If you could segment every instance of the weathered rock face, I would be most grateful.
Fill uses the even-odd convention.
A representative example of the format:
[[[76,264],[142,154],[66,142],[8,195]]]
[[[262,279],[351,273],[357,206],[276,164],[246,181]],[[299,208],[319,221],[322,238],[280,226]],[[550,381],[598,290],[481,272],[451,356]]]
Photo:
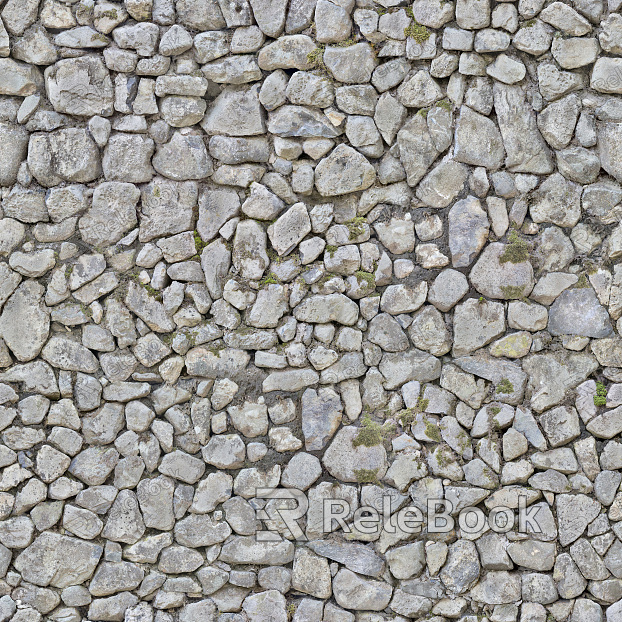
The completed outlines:
[[[415,620],[474,622],[620,622],[622,615],[622,304],[622,57],[621,0],[521,1],[370,0],[1,0],[0,16],[0,622],[62,621],[159,622],[380,622]],[[427,503],[447,504],[434,524]]]

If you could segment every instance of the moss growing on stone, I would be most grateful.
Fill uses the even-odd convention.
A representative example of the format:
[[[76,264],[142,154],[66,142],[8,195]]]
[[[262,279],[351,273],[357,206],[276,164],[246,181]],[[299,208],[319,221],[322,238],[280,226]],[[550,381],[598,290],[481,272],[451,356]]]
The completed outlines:
[[[528,243],[522,238],[518,234],[515,230],[512,230],[508,237],[508,243],[503,253],[499,259],[499,263],[506,263],[508,262],[516,264],[528,261],[530,248]]]
[[[331,258],[338,249],[338,246],[334,245],[326,245],[325,250],[329,255]]]
[[[597,406],[606,406],[606,400],[607,390],[605,386],[602,382],[596,382],[596,394],[593,398],[594,404]]]
[[[327,68],[324,62],[323,57],[325,49],[325,46],[321,45],[308,53],[307,58],[307,62],[313,66],[313,68],[318,70],[322,72],[327,72]]]
[[[425,424],[425,432],[428,437],[432,440],[440,443],[442,439],[441,436],[440,431],[437,425],[436,425],[431,421],[426,419]]]
[[[363,271],[358,271],[354,273],[359,284],[367,287],[372,289],[376,286],[374,274]]]
[[[453,104],[452,103],[449,99],[446,98],[434,104],[438,107],[440,107],[449,112],[452,112],[453,108]]]
[[[498,414],[501,410],[501,408],[497,406],[493,406],[488,408],[489,413],[493,415],[494,416]]]
[[[270,284],[279,284],[280,282],[277,277],[273,272],[269,272],[264,278],[259,281],[259,287],[262,288]]]
[[[401,421],[402,426],[405,427],[411,425],[414,420],[415,415],[419,413],[424,412],[428,405],[430,400],[419,397],[416,406],[402,410],[397,413],[397,419]]]
[[[503,292],[504,299],[519,299],[523,297],[523,286],[508,285],[504,286],[501,286],[502,294]]]
[[[407,26],[404,30],[404,35],[413,39],[417,44],[422,44],[430,38],[431,33],[428,28],[420,24],[413,18],[413,22]]]
[[[585,273],[581,273],[577,282],[574,287],[576,289],[589,288],[590,286],[587,276]]]
[[[345,223],[349,230],[349,239],[353,240],[357,238],[365,232],[365,228],[366,220],[364,217],[355,217]]]
[[[498,393],[506,394],[510,394],[514,392],[514,388],[512,383],[510,382],[508,378],[502,378],[500,382],[497,384],[496,391]]]
[[[371,447],[382,444],[387,437],[393,430],[392,426],[385,424],[382,425],[372,420],[368,413],[362,417],[360,429],[357,435],[352,442],[353,448],[362,445],[366,447]]]
[[[193,233],[196,252],[197,252],[197,255],[200,255],[205,247],[209,244],[203,241],[199,233],[195,230]]]
[[[376,470],[370,469],[354,469],[354,474],[357,482],[363,484],[374,484],[378,483],[377,473]]]

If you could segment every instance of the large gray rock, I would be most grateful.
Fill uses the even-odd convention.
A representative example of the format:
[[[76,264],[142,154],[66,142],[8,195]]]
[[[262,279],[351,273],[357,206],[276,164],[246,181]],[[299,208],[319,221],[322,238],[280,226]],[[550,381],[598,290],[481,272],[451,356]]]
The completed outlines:
[[[0,335],[19,362],[24,362],[34,359],[40,352],[48,338],[50,323],[49,311],[43,302],[44,288],[38,282],[29,280],[21,284],[5,304],[0,319]]]
[[[26,581],[42,587],[50,586],[60,588],[64,588],[74,585],[79,585],[91,578],[103,552],[103,548],[97,544],[51,532],[44,532],[15,559],[14,566]]]
[[[329,156],[320,161],[315,169],[315,185],[319,193],[323,196],[336,196],[367,189],[374,183],[376,174],[372,165],[363,155],[345,144],[341,144],[334,149]]]
[[[163,176],[177,181],[182,181],[194,179],[204,179],[213,173],[212,161],[207,152],[203,137],[190,134],[184,134],[178,131],[174,133],[172,138],[168,143],[158,146],[152,161],[154,169]]]
[[[494,104],[506,154],[505,166],[513,172],[518,172],[540,174],[550,174],[553,170],[553,164],[549,152],[536,124],[536,120],[533,111],[526,101],[524,92],[520,86],[514,85],[507,85],[494,81]]]
[[[489,219],[481,207],[480,201],[475,196],[470,196],[455,203],[449,213],[449,245],[452,257],[452,263],[454,267],[466,267],[471,264],[486,242],[489,232]]]
[[[539,413],[563,401],[566,391],[577,386],[587,378],[598,366],[598,362],[592,355],[583,353],[570,353],[566,351],[552,353],[534,354],[530,355],[523,360],[523,368],[529,375],[529,387],[532,392],[531,407]]]
[[[226,87],[209,106],[201,125],[207,134],[214,135],[224,134],[231,136],[250,136],[262,134],[266,131],[263,110],[259,101],[259,88],[256,84],[250,87]]]
[[[323,56],[323,61],[336,80],[343,83],[352,84],[366,83],[370,81],[372,73],[377,64],[374,52],[368,43],[358,43],[345,47],[327,47]]]
[[[321,388],[317,391],[309,388],[304,391],[301,401],[302,409],[302,430],[305,440],[305,448],[309,451],[318,451],[324,448],[341,423],[343,406],[337,393],[332,388]]]
[[[598,148],[602,168],[618,180],[622,180],[621,148],[622,132],[622,123],[612,122],[602,122],[598,124]]]
[[[459,357],[470,353],[482,347],[505,332],[505,317],[503,305],[499,303],[485,301],[481,302],[476,299],[472,298],[457,306],[454,313],[454,336],[453,355]]]
[[[57,112],[74,115],[89,117],[97,115],[110,116],[113,111],[113,88],[109,72],[100,57],[87,55],[73,59],[64,59],[47,68],[45,72],[45,80],[47,96]]]
[[[534,222],[551,222],[561,227],[574,227],[577,223],[581,214],[580,200],[581,186],[567,180],[560,173],[555,173],[544,181],[541,185],[532,195],[529,210]]]
[[[496,242],[488,245],[471,270],[470,277],[471,282],[477,291],[486,296],[492,298],[506,299],[523,298],[530,294],[535,284],[532,266],[528,259],[517,262],[506,259],[510,253],[506,244]]]
[[[269,114],[269,118],[267,128],[270,133],[283,137],[302,137],[333,138],[340,135],[341,131],[330,123],[327,117],[318,110],[305,106],[286,105],[278,108]]]
[[[290,69],[307,70],[312,68],[312,63],[309,62],[308,56],[317,46],[310,37],[300,34],[295,35],[282,36],[275,41],[265,46],[259,51],[258,58],[258,64],[261,69],[268,71],[272,71],[276,69]]]
[[[336,600],[339,605],[347,609],[369,611],[381,611],[388,605],[392,595],[392,589],[390,585],[384,582],[367,579],[358,576],[348,569],[341,569],[334,578],[333,583],[333,592]]]
[[[409,186],[416,186],[425,174],[439,154],[435,143],[430,132],[424,115],[415,114],[402,126],[397,135],[397,143],[399,147],[400,160],[405,170]]]
[[[136,208],[141,193],[133,184],[114,182],[104,182],[97,187],[93,193],[91,209],[80,219],[78,224],[81,236],[86,243],[96,247],[104,247],[118,242],[126,232],[138,224]]]
[[[28,164],[33,175],[40,184],[46,187],[51,187],[59,184],[63,181],[83,183],[92,181],[102,174],[102,163],[97,145],[86,130],[82,128],[67,128],[48,133],[35,134],[31,136],[28,153]]]
[[[360,474],[363,470],[368,478],[372,472],[379,481],[385,474],[388,467],[385,450],[382,444],[371,446],[357,443],[357,438],[360,432],[359,428],[352,426],[346,426],[339,431],[325,452],[322,461],[329,473],[342,482],[358,482],[361,478]]]
[[[134,282],[130,282],[127,294],[124,301],[127,307],[147,324],[153,331],[162,333],[171,332],[175,327],[173,320],[168,316],[164,307],[147,289]]]
[[[578,335],[595,338],[604,338],[610,336],[613,331],[608,312],[599,302],[591,286],[582,288],[567,289],[556,299],[549,311],[549,319],[548,330],[553,335]]]
[[[139,240],[144,243],[158,237],[180,233],[192,229],[193,215],[193,209],[197,202],[197,186],[195,182],[174,182],[157,176],[153,181],[141,188],[141,210],[142,216],[140,223]]]
[[[294,315],[299,321],[323,324],[329,322],[336,322],[346,325],[353,325],[356,321],[358,317],[358,307],[354,301],[341,294],[336,293],[323,296],[321,295],[312,296],[306,299],[294,309]]]
[[[460,114],[456,124],[454,154],[454,159],[460,162],[495,170],[503,166],[505,152],[500,131],[492,120],[463,105],[460,110]]]
[[[205,347],[197,347],[189,351],[186,358],[186,367],[190,375],[213,378],[233,376],[244,369],[250,359],[250,355],[246,352],[242,350],[227,348],[220,350],[212,351]]]
[[[0,58],[0,95],[16,96],[25,97],[33,94],[41,89],[43,81],[41,74],[37,68],[33,66],[7,58]]]
[[[24,128],[20,126],[7,123],[0,123],[0,186],[11,186],[16,182],[18,172],[21,162],[25,159],[27,151],[29,136],[28,132]]]
[[[293,543],[287,540],[264,542],[258,541],[255,536],[233,536],[223,545],[219,558],[222,562],[236,564],[282,565],[293,561],[294,557],[295,548]]]

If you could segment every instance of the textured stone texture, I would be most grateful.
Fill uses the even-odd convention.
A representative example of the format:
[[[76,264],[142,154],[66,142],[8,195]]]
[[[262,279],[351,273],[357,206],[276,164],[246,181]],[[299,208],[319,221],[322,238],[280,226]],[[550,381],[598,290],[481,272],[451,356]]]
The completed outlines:
[[[6,0],[0,3],[0,622],[61,621],[176,622],[478,622],[619,622],[622,616],[622,339],[622,185],[622,23],[619,0],[450,0],[377,0]],[[427,501],[448,502],[445,532],[428,523]],[[532,520],[503,527],[526,503]],[[340,520],[322,524],[330,502],[341,506]],[[479,513],[490,524],[472,527]]]

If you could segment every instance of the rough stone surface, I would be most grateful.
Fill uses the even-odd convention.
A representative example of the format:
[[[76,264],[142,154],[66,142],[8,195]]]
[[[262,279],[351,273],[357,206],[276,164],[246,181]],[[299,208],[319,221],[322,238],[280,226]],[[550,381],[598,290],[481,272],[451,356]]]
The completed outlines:
[[[622,442],[622,270],[622,106],[622,22],[620,0],[593,1],[375,0],[3,0],[0,8],[0,622],[74,621],[163,622],[448,622],[618,622],[622,616]],[[426,509],[430,500],[444,510],[434,524]]]

